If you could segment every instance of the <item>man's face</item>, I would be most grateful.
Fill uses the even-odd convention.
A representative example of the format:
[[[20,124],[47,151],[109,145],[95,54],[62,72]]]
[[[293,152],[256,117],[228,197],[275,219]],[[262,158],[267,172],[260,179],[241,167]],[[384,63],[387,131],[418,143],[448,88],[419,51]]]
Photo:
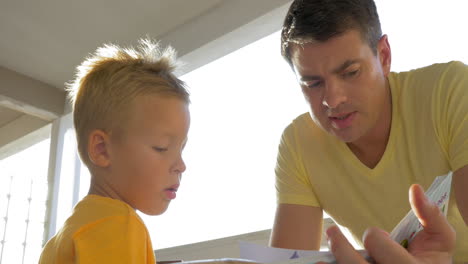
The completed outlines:
[[[358,31],[350,30],[325,42],[304,44],[305,45],[293,44],[291,51],[291,58],[294,70],[303,92],[311,108],[311,116],[315,123],[331,134],[348,143],[354,142],[365,137],[373,137],[377,127],[389,121],[382,113],[390,96],[386,83],[386,77],[390,70],[390,48],[385,35],[379,42],[376,56],[367,43],[362,40]]]

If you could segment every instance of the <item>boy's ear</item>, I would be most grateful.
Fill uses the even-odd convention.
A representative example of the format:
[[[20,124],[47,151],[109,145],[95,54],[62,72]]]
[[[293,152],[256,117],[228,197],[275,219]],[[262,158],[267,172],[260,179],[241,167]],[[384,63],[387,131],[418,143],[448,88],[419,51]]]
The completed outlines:
[[[101,130],[94,130],[89,134],[88,143],[88,156],[91,162],[96,166],[104,168],[110,166],[110,136],[105,132]]]

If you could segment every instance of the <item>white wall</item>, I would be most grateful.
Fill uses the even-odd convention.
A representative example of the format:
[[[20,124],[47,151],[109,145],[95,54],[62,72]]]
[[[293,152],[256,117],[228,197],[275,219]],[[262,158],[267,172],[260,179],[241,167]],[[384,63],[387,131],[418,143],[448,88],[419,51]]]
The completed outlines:
[[[255,232],[213,240],[164,249],[155,250],[155,253],[157,261],[180,260],[186,261],[211,259],[230,258],[239,258],[239,241],[244,241],[266,246],[268,246],[271,229]],[[324,232],[329,227],[334,224],[333,220],[330,218],[325,218],[323,228]],[[321,249],[327,249],[328,245],[325,234],[322,234]],[[175,232],[174,235],[178,235],[182,236],[183,234]]]

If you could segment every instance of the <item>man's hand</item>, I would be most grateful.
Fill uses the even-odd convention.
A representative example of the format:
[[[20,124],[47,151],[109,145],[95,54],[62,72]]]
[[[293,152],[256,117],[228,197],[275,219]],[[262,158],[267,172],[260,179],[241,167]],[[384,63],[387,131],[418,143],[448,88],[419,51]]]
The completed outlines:
[[[413,211],[424,228],[414,239],[407,250],[391,239],[386,231],[376,228],[367,229],[364,235],[364,245],[368,253],[377,263],[382,264],[398,263],[405,264],[428,264],[435,263],[439,264],[452,263],[452,257],[455,246],[455,233],[438,207],[427,199],[421,186],[415,184],[410,187],[410,203]],[[357,253],[338,228],[335,226],[328,229],[327,232],[331,250],[339,264],[352,263],[368,263],[361,255]]]

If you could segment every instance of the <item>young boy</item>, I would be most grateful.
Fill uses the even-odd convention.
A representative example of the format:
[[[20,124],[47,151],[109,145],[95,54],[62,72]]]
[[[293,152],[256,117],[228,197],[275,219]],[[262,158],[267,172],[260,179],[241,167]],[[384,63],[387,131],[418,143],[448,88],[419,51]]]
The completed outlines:
[[[185,166],[181,154],[187,140],[190,118],[188,107],[189,96],[183,82],[174,76],[175,64],[174,52],[170,47],[162,51],[158,45],[150,40],[141,40],[138,48],[124,49],[114,45],[105,45],[78,67],[77,78],[68,86],[74,105],[73,114],[80,156],[90,171],[91,179],[89,194],[78,203],[60,231],[45,245],[39,263],[155,263],[151,241],[146,227],[135,211],[139,210],[148,215],[162,214],[167,208],[171,200],[175,198]]]

